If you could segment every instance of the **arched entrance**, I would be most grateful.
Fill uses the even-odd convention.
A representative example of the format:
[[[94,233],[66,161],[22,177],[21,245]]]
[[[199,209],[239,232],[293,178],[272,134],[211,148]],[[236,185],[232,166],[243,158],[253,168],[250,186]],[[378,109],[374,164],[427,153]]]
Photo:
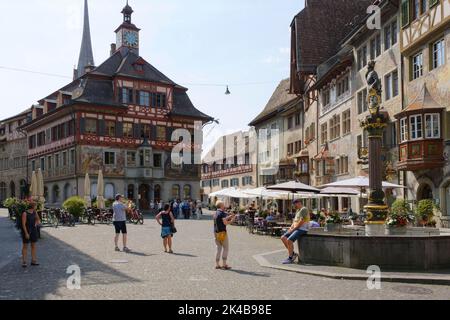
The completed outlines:
[[[127,198],[130,200],[134,201],[136,200],[135,197],[135,188],[134,184],[129,184],[127,190]]]
[[[159,185],[155,185],[154,190],[154,199],[157,203],[158,202],[161,200],[161,186]]]
[[[147,184],[141,184],[139,188],[139,205],[142,210],[149,210],[150,208],[149,203],[150,205],[150,186]]]
[[[5,199],[6,201],[7,195],[7,186],[5,182],[1,182],[0,185],[0,200],[2,204]]]
[[[432,189],[430,185],[426,183],[424,183],[420,185],[417,191],[417,201],[419,201],[429,199],[433,199],[433,193]]]
[[[65,184],[63,192],[64,196],[63,194],[63,201],[64,201],[71,197],[72,195],[72,188],[70,184],[68,183],[66,184]]]

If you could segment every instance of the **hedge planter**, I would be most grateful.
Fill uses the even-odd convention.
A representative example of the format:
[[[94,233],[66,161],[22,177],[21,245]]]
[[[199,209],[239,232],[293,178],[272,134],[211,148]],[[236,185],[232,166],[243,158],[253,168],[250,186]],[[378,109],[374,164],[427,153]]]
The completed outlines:
[[[395,236],[400,235],[406,235],[407,233],[407,227],[405,226],[402,227],[386,226],[385,233],[385,235]]]

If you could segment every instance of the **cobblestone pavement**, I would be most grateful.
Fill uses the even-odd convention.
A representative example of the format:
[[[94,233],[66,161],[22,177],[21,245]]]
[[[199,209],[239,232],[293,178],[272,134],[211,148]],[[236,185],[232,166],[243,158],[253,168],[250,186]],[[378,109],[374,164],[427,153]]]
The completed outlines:
[[[129,226],[130,241],[129,245],[133,250],[133,254],[115,253],[112,243],[113,227],[104,225],[80,226],[73,228],[44,229],[43,238],[39,244],[39,254],[41,266],[22,270],[17,252],[21,240],[4,213],[0,213],[0,299],[174,299],[178,300],[211,299],[378,299],[450,299],[450,290],[449,286],[409,285],[398,283],[382,283],[382,290],[368,290],[365,281],[347,281],[324,278],[260,267],[253,257],[254,255],[282,249],[281,241],[273,238],[250,235],[241,227],[230,227],[231,250],[229,263],[235,268],[231,271],[219,271],[214,269],[215,246],[212,240],[212,223],[209,218],[199,221],[177,221],[178,232],[174,241],[175,255],[163,254],[159,227],[153,219],[147,219],[144,226]],[[66,272],[69,265],[79,265],[82,275],[81,290],[68,290],[66,283],[69,276]]]

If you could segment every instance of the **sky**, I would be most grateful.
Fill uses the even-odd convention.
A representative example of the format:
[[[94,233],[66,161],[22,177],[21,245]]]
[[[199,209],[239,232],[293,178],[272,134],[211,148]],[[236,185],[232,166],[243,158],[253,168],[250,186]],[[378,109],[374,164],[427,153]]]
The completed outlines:
[[[211,125],[205,129],[205,152],[219,136],[248,128],[248,123],[262,111],[279,82],[289,76],[290,53],[290,24],[294,16],[303,8],[305,0],[129,0],[130,5],[134,8],[133,21],[140,29],[140,55],[175,82],[189,88],[188,94],[197,108],[220,121],[220,125]],[[0,23],[1,44],[0,57],[0,120],[25,110],[39,100],[70,82],[73,74],[73,68],[77,63],[81,43],[83,16],[83,0],[20,0],[12,1],[0,0],[0,10],[3,14]],[[90,22],[95,64],[98,65],[108,58],[111,44],[116,41],[114,31],[122,22],[121,12],[126,0],[89,0]],[[51,74],[56,76],[14,71],[10,68]],[[228,83],[232,95],[224,95]]]

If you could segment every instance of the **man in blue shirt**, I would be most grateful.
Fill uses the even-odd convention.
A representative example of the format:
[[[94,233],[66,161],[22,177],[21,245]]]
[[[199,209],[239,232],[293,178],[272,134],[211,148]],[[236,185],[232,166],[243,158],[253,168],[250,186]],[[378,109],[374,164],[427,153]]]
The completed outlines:
[[[113,222],[115,229],[116,233],[115,238],[115,251],[120,252],[118,244],[120,233],[122,233],[123,237],[123,247],[124,245],[123,251],[127,253],[131,251],[127,246],[127,228],[126,224],[127,216],[127,212],[131,212],[131,209],[125,205],[122,201],[123,201],[123,196],[119,194],[115,197],[116,201],[113,204]]]

